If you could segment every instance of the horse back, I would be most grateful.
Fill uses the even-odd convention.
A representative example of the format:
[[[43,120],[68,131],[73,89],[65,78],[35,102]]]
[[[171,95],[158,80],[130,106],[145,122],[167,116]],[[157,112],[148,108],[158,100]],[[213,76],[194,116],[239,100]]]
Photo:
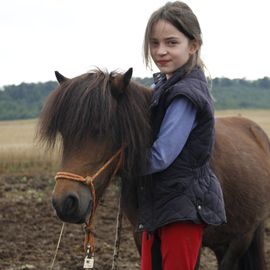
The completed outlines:
[[[214,150],[211,160],[211,165],[221,184],[223,191],[227,217],[228,222],[225,227],[221,226],[220,230],[224,230],[228,233],[238,233],[241,231],[249,229],[249,225],[259,223],[268,216],[270,206],[269,202],[270,186],[270,145],[268,136],[257,124],[250,120],[240,117],[228,117],[224,118],[217,118],[215,129],[216,134]]]
[[[232,153],[239,155],[239,151],[243,150],[245,155],[249,150],[253,152],[254,150],[261,158],[265,157],[266,159],[270,157],[270,142],[268,137],[264,130],[257,124],[251,120],[243,117],[226,117],[222,118],[216,118],[215,133],[216,131],[216,141],[215,148],[222,151],[229,146],[228,150]]]

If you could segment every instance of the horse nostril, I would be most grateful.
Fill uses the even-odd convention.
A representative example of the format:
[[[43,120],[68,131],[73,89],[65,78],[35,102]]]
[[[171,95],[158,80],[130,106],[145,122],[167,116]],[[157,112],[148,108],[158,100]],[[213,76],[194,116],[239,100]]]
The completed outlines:
[[[69,194],[64,201],[63,206],[63,212],[67,214],[65,215],[71,216],[69,215],[73,215],[78,211],[79,205],[79,201],[78,197],[74,194]]]
[[[52,197],[52,204],[55,210],[57,215],[61,220],[65,222],[76,223],[81,223],[85,222],[87,216],[91,211],[92,201],[90,192],[86,187],[85,191],[84,189],[79,192],[74,192],[74,191],[63,193],[65,194],[60,194],[54,193]]]

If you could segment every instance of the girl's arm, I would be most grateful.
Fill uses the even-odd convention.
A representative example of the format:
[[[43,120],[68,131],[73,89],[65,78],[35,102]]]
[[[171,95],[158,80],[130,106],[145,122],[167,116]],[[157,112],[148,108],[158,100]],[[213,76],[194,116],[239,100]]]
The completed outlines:
[[[148,167],[146,170],[145,175],[154,173],[162,171],[169,167],[176,158],[180,153],[185,144],[190,133],[196,124],[196,109],[194,105],[185,97],[183,97],[174,99],[167,109],[163,120],[160,129],[159,133],[148,154]]]

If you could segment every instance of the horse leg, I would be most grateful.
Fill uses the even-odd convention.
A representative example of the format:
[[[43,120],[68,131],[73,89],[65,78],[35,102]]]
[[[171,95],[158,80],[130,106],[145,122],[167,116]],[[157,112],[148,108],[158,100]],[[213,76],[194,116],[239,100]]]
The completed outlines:
[[[134,241],[137,249],[140,255],[141,255],[141,233],[136,231],[136,227],[138,215],[137,196],[136,197],[137,192],[136,190],[135,181],[131,179],[123,179],[122,182],[121,193],[122,191],[122,205],[125,216],[127,217],[131,225],[133,234]]]
[[[253,236],[252,242],[251,243],[248,249],[245,253],[240,259],[239,264],[239,270],[247,270],[245,269],[252,270],[254,269],[259,270],[266,270],[266,266],[264,252],[264,235],[265,229],[264,222],[257,227],[257,228]]]
[[[234,238],[229,245],[222,259],[221,258],[220,253],[217,257],[220,262],[219,266],[219,270],[254,270],[263,270],[257,266],[253,267],[247,261],[245,267],[243,268],[239,268],[239,263],[241,258],[249,249],[256,233],[252,232],[247,233],[238,237]]]
[[[213,250],[215,254],[217,260],[218,268],[220,268],[221,263],[223,259],[227,249],[227,247],[221,247],[218,249]]]
[[[142,233],[140,232],[135,231],[133,227],[133,236],[136,246],[137,249],[141,257],[141,246],[142,240],[141,242],[142,238]]]
[[[200,264],[201,255],[202,251],[202,248],[200,248],[199,253],[198,255],[196,264],[194,270],[199,270]]]

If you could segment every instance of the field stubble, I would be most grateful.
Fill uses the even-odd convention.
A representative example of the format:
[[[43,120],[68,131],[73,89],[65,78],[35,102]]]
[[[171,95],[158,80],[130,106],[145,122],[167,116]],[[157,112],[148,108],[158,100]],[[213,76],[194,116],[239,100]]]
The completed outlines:
[[[49,151],[43,146],[39,142],[36,136],[36,132],[37,120],[20,120],[18,121],[0,121],[0,173],[4,174],[35,173],[42,174],[56,169],[59,164],[59,148],[57,148],[53,151]]]

